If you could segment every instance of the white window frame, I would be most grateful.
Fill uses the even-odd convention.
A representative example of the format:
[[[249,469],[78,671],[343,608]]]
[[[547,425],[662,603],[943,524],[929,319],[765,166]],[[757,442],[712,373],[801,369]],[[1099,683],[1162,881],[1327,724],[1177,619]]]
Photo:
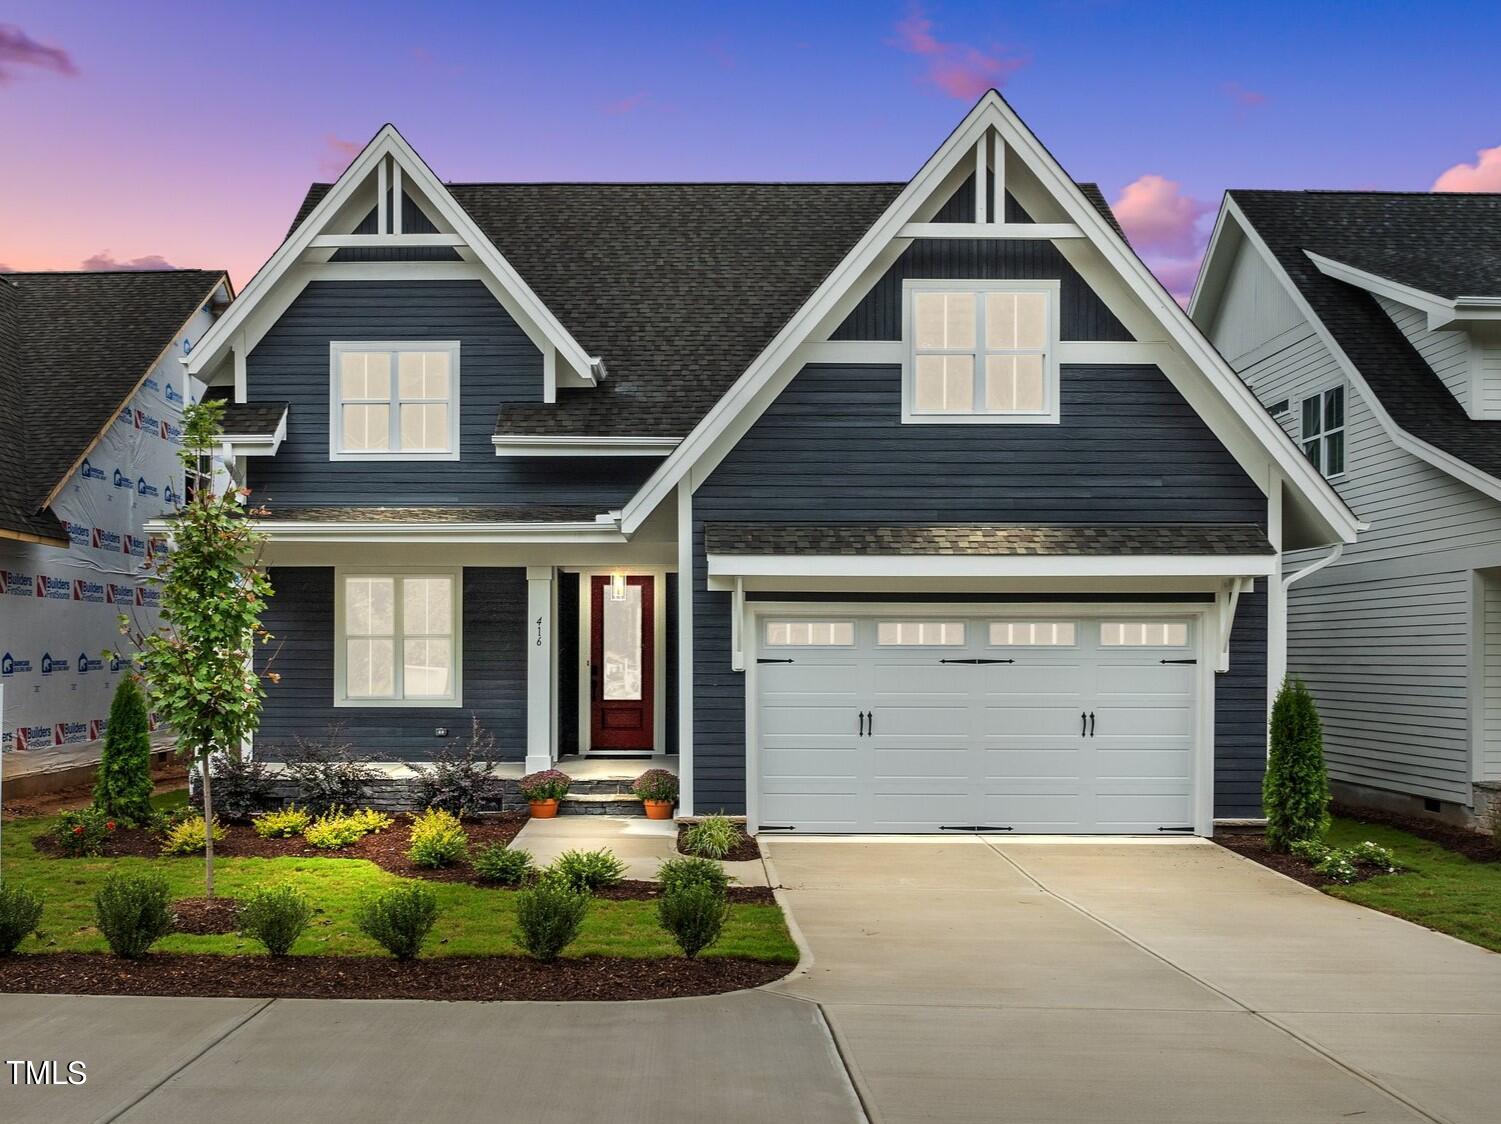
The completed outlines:
[[[1145,615],[1134,618],[1116,614],[1101,616],[1097,623],[1097,646],[1102,651],[1139,651],[1143,650],[1182,651],[1191,648],[1194,643],[1194,631],[1191,621],[1173,616]],[[1117,624],[1125,626],[1182,626],[1185,631],[1182,643],[1142,644],[1131,643],[1107,644],[1104,638],[1104,629],[1107,624]]]
[[[852,617],[837,615],[814,617],[796,617],[783,614],[775,617],[767,618],[764,623],[765,633],[762,640],[764,646],[769,649],[783,650],[810,649],[852,649],[858,646],[858,622]],[[806,624],[849,625],[851,629],[850,643],[806,644],[792,642],[784,643],[773,643],[770,638],[770,629],[773,624]]]
[[[460,459],[460,341],[405,340],[401,341],[331,341],[329,364],[329,461],[455,461]],[[399,447],[400,425],[399,352],[441,352],[449,353],[449,449],[437,451],[402,451]],[[347,450],[342,447],[342,401],[339,358],[345,353],[383,352],[392,353],[390,400],[390,449],[377,451]]]
[[[335,568],[334,647],[334,706],[342,708],[457,708],[462,706],[463,665],[463,572],[461,568],[423,568],[417,569],[352,566]],[[403,696],[404,686],[403,618],[404,602],[400,583],[404,579],[443,578],[451,580],[452,600],[452,673],[450,694],[442,697],[407,698]],[[348,578],[395,578],[393,639],[394,643],[394,696],[385,698],[350,697],[347,688],[346,582]]]
[[[948,617],[935,617],[918,619],[892,616],[875,620],[875,649],[912,648],[920,649],[939,648],[963,648],[969,644],[969,621]],[[926,642],[922,641],[906,642],[900,640],[889,643],[883,642],[880,637],[881,626],[886,624],[901,625],[918,625],[920,630],[922,625],[936,625],[944,629],[951,625],[959,628],[959,640],[953,644],[942,641]]]
[[[903,319],[902,422],[908,424],[1057,424],[1060,420],[1060,383],[1058,358],[1061,282],[1057,280],[907,280],[903,284]],[[914,294],[920,292],[952,292],[976,294],[975,346],[971,349],[924,349],[925,354],[973,355],[976,403],[984,402],[985,357],[989,354],[1032,353],[1032,349],[987,349],[985,345],[985,293],[1042,293],[1048,297],[1047,326],[1043,357],[1043,409],[1033,412],[989,412],[979,409],[969,412],[920,412],[915,409],[916,337],[913,315]]]
[[[1300,399],[1297,420],[1299,431],[1298,447],[1307,458],[1306,444],[1310,441],[1317,440],[1319,453],[1317,460],[1308,458],[1314,467],[1326,480],[1338,480],[1344,478],[1348,472],[1350,448],[1348,433],[1350,398],[1348,384],[1341,381],[1324,385]],[[1325,397],[1334,390],[1341,390],[1342,406],[1342,417],[1340,426],[1324,428]],[[1343,452],[1341,469],[1332,474],[1326,470],[1327,454],[1327,437],[1335,434],[1341,435]],[[1304,412],[1307,401],[1318,401],[1319,430],[1311,435],[1304,432]]]
[[[1074,650],[1079,648],[1081,640],[1082,622],[1076,619],[1069,619],[1045,617],[1030,617],[1026,618],[1012,618],[990,619],[985,621],[985,647],[992,649],[1033,649],[1041,651],[1062,650]],[[992,639],[991,628],[996,625],[1019,625],[1070,625],[1073,631],[1073,641],[1067,644],[1057,643],[1036,644],[1032,643],[998,643]]]

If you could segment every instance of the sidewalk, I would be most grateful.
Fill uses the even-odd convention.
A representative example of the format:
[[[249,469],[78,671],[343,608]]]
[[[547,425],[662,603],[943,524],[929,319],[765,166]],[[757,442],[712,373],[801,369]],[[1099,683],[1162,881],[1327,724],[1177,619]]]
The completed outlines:
[[[576,815],[567,815],[549,819],[529,819],[511,846],[530,852],[538,866],[546,866],[565,851],[609,849],[627,864],[626,879],[656,881],[658,868],[664,859],[680,857],[676,849],[677,825],[672,821],[654,821],[639,817]],[[742,862],[723,862],[723,867],[739,886],[767,886],[769,882],[763,862],[757,860]]]

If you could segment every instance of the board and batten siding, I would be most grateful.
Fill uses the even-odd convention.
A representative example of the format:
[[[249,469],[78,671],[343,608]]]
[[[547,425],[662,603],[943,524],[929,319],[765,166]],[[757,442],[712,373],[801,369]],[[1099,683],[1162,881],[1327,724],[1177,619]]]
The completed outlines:
[[[277,507],[378,504],[499,506],[520,504],[595,505],[600,512],[623,506],[656,466],[655,458],[607,458],[497,457],[491,441],[499,412],[506,403],[541,402],[543,391],[542,355],[481,281],[339,281],[312,281],[247,357],[247,387],[250,400],[289,401],[287,436],[276,456],[249,458],[249,481],[258,502]],[[329,460],[330,346],[331,341],[459,340],[460,459],[455,461]]]
[[[1295,442],[1301,439],[1301,400],[1333,385],[1346,385],[1346,473],[1331,482],[1356,514],[1370,525],[1337,563],[1290,587],[1287,670],[1305,680],[1320,707],[1331,777],[1354,784],[1465,804],[1471,801],[1470,646],[1475,625],[1470,582],[1475,568],[1501,564],[1501,505],[1395,445],[1358,388],[1349,385],[1336,358],[1300,313],[1290,324],[1276,301],[1264,296],[1270,285],[1281,285],[1252,247],[1241,246],[1211,338],[1264,405],[1289,402],[1277,419]],[[1322,550],[1289,553],[1283,568],[1290,573],[1327,553]]]
[[[1160,371],[1150,366],[1064,367],[1061,378],[1061,423],[1054,425],[902,425],[900,365],[811,365],[804,367],[693,495],[694,600],[693,637],[695,811],[745,810],[745,686],[743,674],[730,671],[730,594],[706,590],[705,524],[738,522],[835,523],[1173,523],[1186,521],[1264,523],[1266,499]],[[1259,764],[1265,755],[1265,628],[1259,593],[1242,600],[1231,660],[1236,670],[1218,735],[1228,756],[1218,815],[1254,815],[1259,803]]]
[[[281,682],[268,684],[254,752],[259,759],[282,760],[295,756],[297,738],[327,739],[332,729],[363,758],[426,761],[451,741],[469,737],[472,719],[494,735],[500,759],[521,761],[526,756],[526,636],[527,586],[524,568],[467,568],[463,570],[462,705],[454,707],[335,707],[334,702],[334,618],[335,570],[331,567],[271,567],[273,591],[263,623],[275,640],[256,650],[257,670],[274,670]],[[446,727],[447,737],[434,734],[437,727]]]

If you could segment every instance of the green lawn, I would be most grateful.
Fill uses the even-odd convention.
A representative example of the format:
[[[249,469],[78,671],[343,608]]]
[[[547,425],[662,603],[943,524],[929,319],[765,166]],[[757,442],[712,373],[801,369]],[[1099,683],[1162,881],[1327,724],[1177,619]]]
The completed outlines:
[[[107,951],[107,946],[93,924],[93,894],[109,871],[161,871],[180,898],[203,894],[202,858],[49,858],[36,851],[32,841],[54,822],[50,817],[6,822],[3,833],[3,872],[6,883],[26,886],[44,897],[43,937],[28,937],[20,951]],[[386,955],[380,947],[360,933],[353,920],[355,903],[366,892],[402,881],[369,861],[343,858],[220,858],[216,863],[216,893],[238,897],[256,886],[291,880],[306,892],[318,910],[312,925],[292,951],[296,954]],[[515,893],[465,884],[430,882],[442,909],[424,955],[522,955],[512,938]],[[655,902],[596,900],[568,956],[601,955],[644,958],[681,955],[669,936],[658,926]],[[799,957],[779,909],[773,905],[735,904],[721,939],[705,956],[734,956],[791,963]],[[173,934],[154,946],[159,951],[189,953],[258,953],[261,947],[234,934],[213,936]]]
[[[1330,886],[1326,893],[1392,914],[1501,953],[1501,863],[1478,863],[1398,829],[1346,819],[1336,819],[1326,840],[1331,846],[1344,847],[1368,840],[1390,848],[1405,873],[1381,876],[1349,886]]]

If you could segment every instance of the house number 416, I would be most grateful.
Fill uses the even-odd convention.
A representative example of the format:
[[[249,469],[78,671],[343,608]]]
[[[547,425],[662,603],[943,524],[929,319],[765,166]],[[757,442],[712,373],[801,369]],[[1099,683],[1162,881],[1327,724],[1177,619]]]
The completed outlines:
[[[536,646],[542,646],[543,642],[543,617],[539,616],[536,621],[537,627],[537,637],[535,642]]]

